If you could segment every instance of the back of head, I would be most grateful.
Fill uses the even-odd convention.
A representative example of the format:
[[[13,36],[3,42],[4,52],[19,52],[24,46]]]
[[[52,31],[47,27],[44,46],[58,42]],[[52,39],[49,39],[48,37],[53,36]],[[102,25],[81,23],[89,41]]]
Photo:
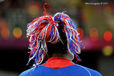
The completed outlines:
[[[57,56],[62,56],[67,53],[67,40],[66,35],[62,30],[64,29],[63,26],[64,28],[63,24],[63,22],[62,24],[59,20],[58,23],[58,30],[60,38],[60,39],[57,43],[53,44],[49,42],[47,42],[48,54],[49,57],[53,57],[53,54]]]
[[[30,52],[30,56],[29,61],[33,59],[35,59],[35,64],[38,65],[42,62],[46,54],[47,54],[51,57],[54,54],[64,54],[68,51],[67,50],[72,54],[77,55],[76,56],[78,60],[78,56],[77,54],[81,53],[80,52],[80,47],[81,45],[79,40],[78,33],[76,29],[76,25],[74,25],[70,17],[67,15],[63,13],[58,13],[53,16],[55,17],[51,17],[51,16],[47,14],[44,16],[38,18],[34,20],[30,23],[27,26],[27,37],[29,40],[29,49],[31,50]]]

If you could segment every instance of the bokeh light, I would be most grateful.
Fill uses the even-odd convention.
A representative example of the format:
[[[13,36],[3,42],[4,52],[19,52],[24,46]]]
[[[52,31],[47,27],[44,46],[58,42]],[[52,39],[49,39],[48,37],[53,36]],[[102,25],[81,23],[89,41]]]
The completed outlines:
[[[105,46],[102,51],[102,52],[105,56],[109,56],[112,55],[113,51],[113,50],[112,46]]]
[[[104,38],[107,42],[111,41],[112,37],[112,32],[110,31],[106,31],[104,34]]]
[[[82,38],[83,38],[84,34],[84,32],[82,28],[78,28],[77,30],[79,33],[79,37]]]
[[[22,36],[22,32],[21,28],[17,27],[15,28],[14,28],[13,32],[13,36],[17,39],[21,38]]]
[[[40,8],[39,3],[35,2],[30,2],[30,4],[29,2],[27,6],[27,10],[29,14],[29,15],[34,16],[38,15],[40,10]]]
[[[98,34],[99,36],[98,31],[96,28],[91,28],[90,31],[89,36],[92,41],[94,41],[98,40]]]
[[[113,12],[113,8],[109,5],[107,5],[104,9],[104,14],[106,15],[107,14],[111,14]]]
[[[8,39],[9,37],[10,32],[9,31],[8,27],[2,27],[1,32],[1,37],[4,39]]]

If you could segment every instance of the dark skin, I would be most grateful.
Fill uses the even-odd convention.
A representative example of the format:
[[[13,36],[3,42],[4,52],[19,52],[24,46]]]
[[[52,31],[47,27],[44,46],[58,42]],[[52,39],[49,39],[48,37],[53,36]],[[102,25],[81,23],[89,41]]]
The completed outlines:
[[[59,25],[58,30],[59,28],[58,32],[59,31],[60,38],[59,42],[58,42],[55,44],[47,43],[48,47],[48,54],[49,58],[54,57],[62,57],[72,60],[74,59],[74,55],[70,53],[67,49],[67,43],[66,34],[63,32],[64,26],[62,26],[66,24],[60,21],[57,21]]]
[[[63,57],[67,59],[72,60],[74,59],[74,55],[72,55],[68,50],[67,53],[63,54],[59,53],[61,54],[55,54],[57,53],[52,54],[52,57]]]

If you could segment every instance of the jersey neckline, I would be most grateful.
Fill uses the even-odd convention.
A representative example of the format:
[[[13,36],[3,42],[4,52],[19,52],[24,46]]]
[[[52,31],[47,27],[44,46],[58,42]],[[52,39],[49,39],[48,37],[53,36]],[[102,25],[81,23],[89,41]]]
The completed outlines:
[[[58,69],[66,67],[72,65],[74,65],[74,63],[72,62],[73,61],[62,57],[52,57],[50,58],[43,64],[41,65],[43,66],[54,69]]]

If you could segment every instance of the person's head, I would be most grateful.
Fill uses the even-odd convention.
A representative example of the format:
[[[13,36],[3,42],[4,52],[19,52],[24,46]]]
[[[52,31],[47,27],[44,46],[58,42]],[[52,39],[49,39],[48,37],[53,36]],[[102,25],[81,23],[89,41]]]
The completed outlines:
[[[51,16],[47,14],[44,16],[38,18],[34,20],[30,23],[29,23],[27,27],[28,27],[27,30],[27,38],[29,38],[29,49],[31,50],[30,52],[30,56],[29,60],[35,59],[35,64],[38,65],[42,62],[46,54],[47,55],[50,57],[56,56],[63,57],[66,55],[70,55],[68,56],[73,57],[73,55],[77,55],[75,56],[78,57],[77,53],[78,55],[80,52],[80,47],[81,45],[79,40],[78,33],[76,29],[77,28],[76,25],[74,25],[70,17],[67,15],[63,13],[58,13],[53,16],[55,17],[51,17]]]

